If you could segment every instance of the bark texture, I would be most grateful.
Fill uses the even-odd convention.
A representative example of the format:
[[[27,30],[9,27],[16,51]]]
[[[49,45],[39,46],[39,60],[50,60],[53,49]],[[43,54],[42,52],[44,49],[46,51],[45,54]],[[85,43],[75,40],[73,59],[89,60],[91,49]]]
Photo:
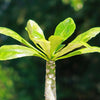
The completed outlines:
[[[45,100],[56,100],[56,81],[55,70],[55,66],[56,66],[54,61],[46,61],[46,73],[45,86]]]

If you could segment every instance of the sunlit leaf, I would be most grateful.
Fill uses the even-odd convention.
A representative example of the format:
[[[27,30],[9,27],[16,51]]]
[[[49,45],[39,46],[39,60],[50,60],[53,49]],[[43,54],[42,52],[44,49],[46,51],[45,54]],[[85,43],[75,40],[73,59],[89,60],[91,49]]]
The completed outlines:
[[[61,56],[73,50],[81,47],[84,46],[86,47],[89,46],[86,42],[87,42],[92,38],[96,36],[100,31],[100,28],[98,27],[94,28],[93,28],[79,35],[71,42],[64,48],[56,54],[57,58],[59,56]]]
[[[0,34],[6,35],[12,37],[14,39],[15,39],[20,42],[29,47],[33,49],[40,54],[42,54],[40,51],[35,48],[29,43],[19,35],[19,34],[12,30],[8,28],[2,27],[0,27]]]
[[[89,49],[90,45],[88,43],[82,42],[71,43],[73,42],[70,43],[60,51],[55,54],[55,57],[59,57],[70,52],[83,46],[86,47],[88,47]]]
[[[70,37],[74,31],[76,27],[74,22],[72,18],[68,18],[66,19],[59,24],[58,25],[55,30],[54,35],[57,36],[61,36],[63,39],[63,41]]]
[[[25,40],[18,34],[12,30],[8,29],[9,28],[0,27],[0,33],[11,37],[17,40],[27,46],[29,46],[28,47],[16,45],[6,45],[1,47],[0,50],[0,54],[1,60],[7,60],[21,57],[28,56],[37,56],[42,58],[46,60],[56,60],[65,58],[70,57],[76,55],[92,52],[96,52],[95,51],[99,52],[100,49],[95,47],[92,48],[87,42],[92,38],[96,36],[100,31],[100,27],[96,27],[89,30],[83,33],[78,36],[71,42],[66,46],[64,44],[60,44],[62,43],[72,35],[76,27],[74,22],[72,18],[67,18],[59,24],[58,25],[55,30],[54,35],[50,36],[50,37],[47,42],[47,40],[46,40],[42,30],[36,22],[32,20],[29,20],[27,24],[26,29],[31,40],[33,41],[37,48],[35,48]],[[84,49],[80,49],[83,47],[84,47]]]
[[[55,53],[60,44],[61,44],[63,39],[61,38],[63,37],[57,36],[52,35],[52,37],[51,35],[49,39],[50,43],[50,53],[51,55]]]
[[[0,27],[0,34],[6,35],[11,37],[24,44],[27,46],[35,49],[35,48],[24,39],[17,33],[14,31],[8,28],[2,27]]]
[[[41,50],[47,55],[48,55],[49,58],[50,56],[50,42],[46,40],[40,39],[34,39],[35,41],[35,45],[39,44],[38,45],[40,46],[36,46]]]
[[[34,42],[35,37],[37,39],[45,39],[44,35],[42,30],[36,22],[32,20],[29,20],[25,29],[26,29],[29,35],[30,39]]]
[[[31,20],[29,20],[25,29],[26,29],[30,38],[34,43],[37,46],[37,48],[39,48],[41,51],[43,51],[44,53],[48,55],[50,50],[48,48],[50,48],[50,46],[48,46],[49,43],[48,43],[48,41],[45,39],[42,29],[39,26],[35,21]],[[39,44],[37,45],[37,44]],[[38,45],[39,45],[39,46]],[[42,54],[43,54],[43,53]],[[44,56],[45,56],[45,55]]]
[[[56,51],[57,52],[64,48],[65,44],[60,44],[62,45],[59,45]]]
[[[80,43],[76,42],[78,43],[70,43],[60,51],[55,54],[55,57],[58,57],[63,55],[69,52],[82,46],[82,45],[81,41]]]
[[[92,38],[99,34],[100,32],[100,27],[94,27],[96,28],[91,28],[91,29],[77,36],[72,42],[75,43],[73,42],[78,42],[82,41],[83,42],[87,42]]]
[[[39,56],[37,53],[37,52],[30,48],[24,46],[16,45],[3,45],[5,46],[1,46],[0,49],[0,60],[7,60],[17,58],[28,56]]]
[[[64,56],[58,58],[55,60],[67,58],[74,56],[88,53],[99,52],[100,54],[100,47],[92,46],[88,48],[86,48],[80,49],[72,52]]]

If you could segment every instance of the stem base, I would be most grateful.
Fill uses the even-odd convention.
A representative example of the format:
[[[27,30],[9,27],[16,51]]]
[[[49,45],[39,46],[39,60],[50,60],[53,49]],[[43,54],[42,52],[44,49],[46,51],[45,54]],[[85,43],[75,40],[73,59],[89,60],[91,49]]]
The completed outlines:
[[[45,88],[45,100],[56,100],[56,81],[55,78],[56,80],[55,73],[55,62],[53,61],[47,61],[46,64],[46,75]]]

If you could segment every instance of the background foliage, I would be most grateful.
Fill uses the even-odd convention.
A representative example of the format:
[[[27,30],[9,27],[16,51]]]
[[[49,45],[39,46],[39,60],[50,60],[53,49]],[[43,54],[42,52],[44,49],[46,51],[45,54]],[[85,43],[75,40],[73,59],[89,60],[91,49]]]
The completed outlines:
[[[29,39],[27,34],[24,28],[25,28],[28,19],[32,19],[36,21],[41,27],[44,31],[47,39],[51,34],[53,34],[55,28],[58,23],[68,17],[72,17],[75,21],[77,27],[75,32],[72,37],[65,41],[66,44],[70,42],[73,39],[79,34],[93,27],[100,26],[100,0],[19,0],[0,0],[0,26],[2,26],[10,28],[17,32],[27,40],[31,42],[32,43]],[[99,79],[100,73],[100,54],[96,53],[94,54],[89,54],[78,56],[73,57],[68,59],[60,60],[56,62],[57,66],[57,86],[58,100],[77,100],[91,99],[99,100],[100,98],[100,77]],[[44,95],[45,65],[45,61],[39,58],[35,57],[25,57],[27,58],[23,58],[6,61],[0,61],[0,99],[3,100],[44,100]],[[11,44],[20,43],[8,37],[4,36],[5,35],[0,35],[0,45],[7,44]],[[100,34],[90,41],[90,44],[98,46],[100,46]]]

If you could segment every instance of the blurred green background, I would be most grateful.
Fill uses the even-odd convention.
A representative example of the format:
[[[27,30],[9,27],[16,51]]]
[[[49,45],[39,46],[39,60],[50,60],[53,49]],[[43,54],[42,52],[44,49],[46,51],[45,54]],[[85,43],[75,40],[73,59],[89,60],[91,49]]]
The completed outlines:
[[[32,43],[29,39],[26,30],[25,32],[25,27],[28,20],[31,19],[35,20],[40,26],[42,28],[47,39],[52,34],[53,34],[55,28],[57,24],[63,20],[68,17],[72,17],[73,18],[75,22],[77,27],[72,37],[65,41],[66,44],[70,42],[72,40],[79,34],[93,27],[97,27],[98,25],[100,28],[100,0],[0,0],[0,27],[7,27],[17,32],[28,41]],[[100,54],[96,53],[92,53],[94,54],[89,54],[77,56],[68,59],[60,60],[56,62],[57,66],[56,74],[57,76],[57,94],[58,100],[100,100]],[[6,61],[0,61],[0,100],[44,100],[44,96],[45,66],[45,61],[40,58],[34,57],[25,57],[27,58],[23,58]],[[0,35],[0,46],[6,44],[17,44],[15,43],[21,44],[9,37],[3,36],[5,35]],[[88,42],[92,45],[100,46],[100,34],[93,39]]]

